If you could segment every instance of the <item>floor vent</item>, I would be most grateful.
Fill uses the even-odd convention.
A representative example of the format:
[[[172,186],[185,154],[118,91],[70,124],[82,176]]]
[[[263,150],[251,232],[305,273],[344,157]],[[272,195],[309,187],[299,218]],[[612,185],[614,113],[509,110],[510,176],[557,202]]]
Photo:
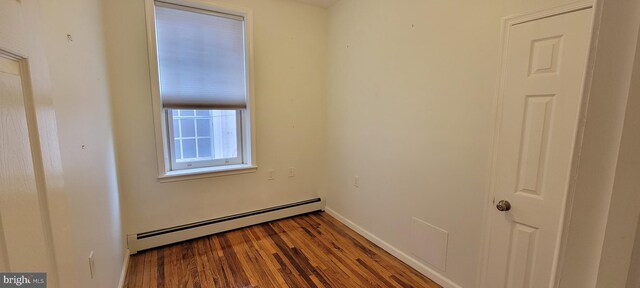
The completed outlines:
[[[323,210],[325,206],[324,200],[320,198],[316,198],[303,201],[237,214],[162,229],[135,234],[127,235],[127,243],[130,253],[134,254],[140,251],[209,235],[232,230],[271,221],[316,211]]]

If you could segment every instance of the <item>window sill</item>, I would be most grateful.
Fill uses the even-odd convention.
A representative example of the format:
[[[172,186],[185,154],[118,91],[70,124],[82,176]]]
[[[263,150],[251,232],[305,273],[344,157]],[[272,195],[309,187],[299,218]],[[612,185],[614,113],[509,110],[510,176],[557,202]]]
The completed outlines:
[[[241,164],[237,165],[233,165],[212,167],[188,169],[184,170],[172,171],[167,172],[163,175],[158,176],[158,180],[161,182],[172,182],[205,178],[242,174],[253,173],[257,171],[257,166],[246,164]]]

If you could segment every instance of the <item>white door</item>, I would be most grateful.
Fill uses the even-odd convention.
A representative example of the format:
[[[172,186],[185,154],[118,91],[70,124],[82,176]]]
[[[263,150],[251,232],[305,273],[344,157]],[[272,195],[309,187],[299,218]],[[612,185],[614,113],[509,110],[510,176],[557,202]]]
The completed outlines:
[[[46,150],[58,147],[42,141],[55,138],[50,135],[41,136],[40,133],[55,134],[55,125],[43,119],[52,119],[50,101],[42,103],[43,98],[35,95],[47,95],[47,70],[40,44],[41,38],[38,29],[39,21],[37,1],[29,0],[17,1],[1,0],[0,5],[0,272],[48,272],[49,287],[55,287],[55,264],[46,193],[48,187],[46,174],[56,160],[49,156],[58,154]]]
[[[487,272],[485,279],[485,288],[552,287],[563,215],[569,182],[572,159],[578,123],[591,29],[592,9],[590,8],[508,26],[504,52],[505,65],[502,73],[501,112],[494,170],[493,194],[496,207],[490,212],[491,230]]]

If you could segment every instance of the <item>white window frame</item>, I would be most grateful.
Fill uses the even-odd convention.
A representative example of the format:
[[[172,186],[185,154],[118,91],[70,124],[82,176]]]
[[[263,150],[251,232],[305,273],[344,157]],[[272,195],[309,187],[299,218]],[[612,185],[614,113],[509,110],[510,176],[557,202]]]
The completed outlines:
[[[248,173],[257,171],[255,139],[255,133],[253,127],[255,127],[253,81],[253,46],[252,42],[253,28],[253,20],[251,10],[216,1],[184,0],[162,0],[162,2],[211,11],[215,13],[221,13],[243,17],[245,28],[245,67],[247,82],[247,104],[238,117],[241,147],[238,152],[242,163],[224,163],[228,165],[217,166],[195,167],[188,169],[172,169],[172,143],[173,139],[169,139],[170,117],[162,105],[162,100],[160,94],[160,84],[156,38],[155,15],[155,0],[145,0],[149,62],[154,123],[156,149],[158,168],[158,179],[163,182],[174,181]]]

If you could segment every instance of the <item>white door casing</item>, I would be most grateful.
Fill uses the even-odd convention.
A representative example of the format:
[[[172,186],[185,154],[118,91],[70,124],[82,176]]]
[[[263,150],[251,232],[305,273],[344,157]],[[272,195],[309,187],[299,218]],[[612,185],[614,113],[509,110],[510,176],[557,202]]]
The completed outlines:
[[[38,1],[34,0],[10,1],[0,1],[0,272],[47,272],[47,287],[59,287],[56,259],[54,251],[61,247],[67,247],[69,241],[54,241],[54,239],[69,239],[68,214],[62,194],[62,172],[54,113],[42,35]]]
[[[497,132],[492,185],[494,205],[501,200],[508,200],[512,206],[510,211],[502,212],[493,207],[489,213],[490,237],[483,286],[492,288],[547,287],[553,286],[565,205],[570,182],[572,164],[581,108],[583,87],[592,27],[592,8],[588,7],[556,15],[514,23],[506,27],[506,37],[503,52],[503,69],[501,73],[500,112],[501,116]]]

